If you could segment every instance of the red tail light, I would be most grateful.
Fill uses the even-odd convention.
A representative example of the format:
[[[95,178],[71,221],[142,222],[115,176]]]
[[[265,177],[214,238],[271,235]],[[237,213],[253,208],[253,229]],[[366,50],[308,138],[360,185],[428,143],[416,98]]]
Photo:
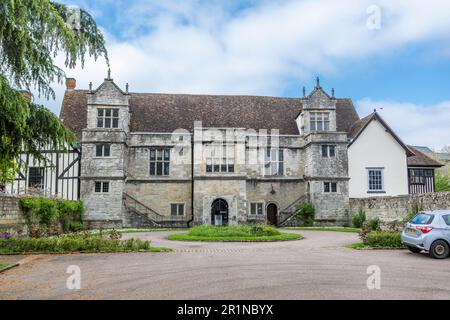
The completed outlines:
[[[434,228],[431,226],[416,226],[416,229],[420,231],[424,234],[428,233]]]

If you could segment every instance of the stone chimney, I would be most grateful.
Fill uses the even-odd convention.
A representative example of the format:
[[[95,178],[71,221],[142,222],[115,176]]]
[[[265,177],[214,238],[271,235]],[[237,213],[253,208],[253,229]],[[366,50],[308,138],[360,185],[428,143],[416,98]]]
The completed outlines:
[[[33,98],[33,96],[31,92],[27,90],[21,90],[20,93],[28,102],[32,102]]]
[[[66,78],[66,89],[67,91],[71,91],[75,89],[76,87],[76,79],[74,78]]]

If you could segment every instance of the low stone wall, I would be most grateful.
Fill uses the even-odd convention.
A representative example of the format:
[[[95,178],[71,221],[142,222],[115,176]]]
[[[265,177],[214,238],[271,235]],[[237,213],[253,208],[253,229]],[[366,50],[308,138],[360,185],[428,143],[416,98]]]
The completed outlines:
[[[352,216],[360,210],[364,211],[367,219],[378,217],[383,223],[388,223],[394,221],[402,221],[408,214],[408,213],[418,208],[424,210],[450,210],[450,192],[443,192],[441,193],[431,193],[416,195],[411,195],[388,197],[354,198],[350,199],[350,215]]]
[[[0,195],[0,234],[7,232],[14,235],[19,231],[26,233],[26,228],[25,218],[20,207],[19,198],[14,196],[6,195]]]

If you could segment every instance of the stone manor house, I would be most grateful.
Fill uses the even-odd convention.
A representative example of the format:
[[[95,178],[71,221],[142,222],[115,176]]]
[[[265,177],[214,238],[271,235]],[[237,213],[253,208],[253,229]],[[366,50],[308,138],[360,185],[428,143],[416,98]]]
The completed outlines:
[[[21,184],[38,186],[67,198],[82,198],[86,207],[86,223],[92,227],[123,227],[188,226],[202,224],[218,225],[261,222],[277,225],[295,224],[294,213],[299,203],[307,201],[315,205],[317,224],[343,225],[349,222],[349,145],[356,139],[364,140],[362,131],[373,121],[384,123],[377,114],[360,119],[350,99],[340,99],[324,91],[318,79],[314,90],[307,96],[304,88],[302,98],[135,93],[128,92],[128,83],[122,91],[109,76],[96,90],[77,90],[75,79],[68,79],[60,116],[65,126],[77,136],[79,143],[72,148],[67,156],[48,151],[54,165],[50,175],[40,164],[30,164],[28,173],[18,178],[16,192],[21,188]],[[406,164],[406,158],[414,158],[416,171],[423,165],[429,169],[440,165],[425,158],[417,159],[416,154],[399,140],[400,162]],[[368,192],[388,190],[388,177],[384,186],[382,169],[372,169],[368,171]],[[404,189],[408,190],[408,182],[404,180]]]

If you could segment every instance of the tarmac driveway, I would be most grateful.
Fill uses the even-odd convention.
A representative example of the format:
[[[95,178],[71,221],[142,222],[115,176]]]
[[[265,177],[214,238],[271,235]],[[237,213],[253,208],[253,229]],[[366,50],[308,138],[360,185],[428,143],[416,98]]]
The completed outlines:
[[[164,253],[42,255],[16,268],[0,274],[0,299],[220,299],[441,299],[450,299],[450,259],[434,260],[425,255],[415,255],[406,250],[369,250],[361,251],[344,248],[345,244],[359,241],[356,233],[300,231],[306,238],[299,241],[265,243],[218,243],[178,242],[166,240],[167,235],[174,232],[160,232],[124,234],[125,238],[136,237],[153,240],[151,245],[176,248],[176,252]],[[65,283],[70,275],[65,272],[72,265],[79,266],[81,273],[81,290],[68,290]],[[370,290],[367,285],[367,269],[370,265],[379,267],[381,288]]]

